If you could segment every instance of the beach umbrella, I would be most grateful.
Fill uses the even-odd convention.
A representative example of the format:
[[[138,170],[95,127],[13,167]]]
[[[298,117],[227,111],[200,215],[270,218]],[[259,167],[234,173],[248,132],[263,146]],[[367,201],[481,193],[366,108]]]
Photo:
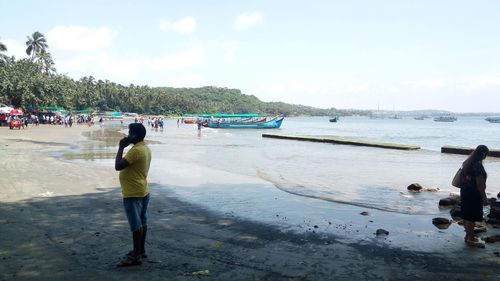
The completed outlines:
[[[0,107],[0,114],[9,114],[13,109],[14,108],[7,106],[3,106],[5,107]]]
[[[12,115],[22,115],[22,111],[18,110],[20,109],[15,109],[15,108],[11,110],[9,114]]]

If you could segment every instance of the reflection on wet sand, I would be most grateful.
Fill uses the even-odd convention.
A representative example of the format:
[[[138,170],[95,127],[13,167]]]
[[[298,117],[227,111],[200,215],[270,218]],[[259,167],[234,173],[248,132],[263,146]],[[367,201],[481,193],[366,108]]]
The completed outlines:
[[[78,144],[76,148],[67,152],[62,155],[62,159],[67,160],[83,160],[88,161],[103,160],[114,159],[116,155],[114,148],[117,148],[119,141],[126,135],[119,131],[126,127],[111,127],[98,130],[84,132],[82,135],[88,139]],[[148,144],[159,143],[154,141],[147,141]]]
[[[112,159],[115,157],[115,152],[109,149],[118,145],[119,140],[126,135],[118,131],[122,128],[117,128],[116,127],[99,130],[84,132],[82,135],[88,139],[82,142],[81,142],[75,150],[71,150],[67,152],[62,155],[62,159],[67,160],[81,160],[90,161]]]

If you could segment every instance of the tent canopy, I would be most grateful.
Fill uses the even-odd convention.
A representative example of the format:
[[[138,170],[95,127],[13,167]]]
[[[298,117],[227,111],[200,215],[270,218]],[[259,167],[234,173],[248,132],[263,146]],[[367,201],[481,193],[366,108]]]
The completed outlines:
[[[7,106],[2,106],[4,107],[0,107],[0,114],[10,114],[10,113],[14,108]]]
[[[13,109],[10,111],[10,115],[21,115],[23,114],[21,110],[17,109]]]

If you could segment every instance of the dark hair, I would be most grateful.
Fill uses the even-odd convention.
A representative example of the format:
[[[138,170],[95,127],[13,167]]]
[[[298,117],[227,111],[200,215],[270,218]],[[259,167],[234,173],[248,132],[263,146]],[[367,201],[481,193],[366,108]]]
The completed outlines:
[[[463,166],[464,170],[469,171],[475,163],[481,162],[481,161],[485,159],[489,151],[488,147],[484,145],[478,145],[476,149],[470,154],[468,158],[464,161]]]
[[[146,128],[140,123],[130,123],[129,126],[129,131],[133,134],[138,138],[138,141],[142,141],[145,138],[146,134]]]

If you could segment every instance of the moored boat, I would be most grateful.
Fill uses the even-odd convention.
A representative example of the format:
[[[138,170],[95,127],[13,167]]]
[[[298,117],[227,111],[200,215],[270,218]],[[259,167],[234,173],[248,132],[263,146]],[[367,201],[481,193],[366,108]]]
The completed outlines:
[[[338,116],[336,116],[331,118],[330,117],[329,122],[337,122],[338,120]]]
[[[281,117],[279,118],[274,118],[268,121],[262,122],[249,123],[241,122],[242,123],[234,122],[215,122],[207,123],[207,127],[212,128],[248,128],[263,129],[267,129],[280,128],[281,125],[284,118],[285,117]]]
[[[436,122],[453,122],[457,120],[457,118],[453,116],[438,116],[440,117],[435,117],[433,120]]]
[[[491,123],[500,123],[500,117],[489,117],[485,119],[487,121]]]
[[[196,123],[199,123],[206,127],[213,128],[260,128],[264,129],[273,128],[280,128],[282,122],[284,118],[279,116],[273,117],[268,117],[267,115],[259,114],[187,114],[183,116],[186,118],[196,118]]]

